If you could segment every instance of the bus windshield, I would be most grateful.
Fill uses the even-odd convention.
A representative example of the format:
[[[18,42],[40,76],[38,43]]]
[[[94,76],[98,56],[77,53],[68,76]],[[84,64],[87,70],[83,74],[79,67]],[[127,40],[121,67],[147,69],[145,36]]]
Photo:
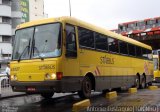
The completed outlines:
[[[48,24],[36,26],[31,27],[23,29],[16,31],[15,40],[14,49],[12,59],[15,60],[25,59],[36,58],[42,58],[53,57],[57,57],[61,55],[61,40],[60,23],[56,23],[52,24]]]

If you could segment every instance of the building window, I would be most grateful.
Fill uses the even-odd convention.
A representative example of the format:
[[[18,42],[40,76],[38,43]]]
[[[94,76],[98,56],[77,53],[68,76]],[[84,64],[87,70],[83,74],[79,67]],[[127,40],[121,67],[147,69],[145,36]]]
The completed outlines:
[[[11,23],[11,19],[8,17],[2,17],[2,23],[12,24]]]
[[[2,42],[9,42],[10,44],[11,40],[11,37],[9,36],[2,36]]]
[[[11,54],[2,54],[2,57],[11,57]]]
[[[11,0],[2,0],[2,4],[11,5]]]

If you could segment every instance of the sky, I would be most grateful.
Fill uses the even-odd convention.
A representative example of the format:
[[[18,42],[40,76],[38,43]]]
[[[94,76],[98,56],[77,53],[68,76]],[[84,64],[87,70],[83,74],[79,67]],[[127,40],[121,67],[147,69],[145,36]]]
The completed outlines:
[[[140,20],[148,18],[152,18],[160,16],[160,0],[70,0],[71,4],[71,16],[101,27],[111,30],[111,29],[115,29],[117,28],[119,23],[127,22],[129,21]],[[44,0],[44,12],[48,14],[48,17],[55,17],[66,16],[70,16],[69,5],[69,0]]]

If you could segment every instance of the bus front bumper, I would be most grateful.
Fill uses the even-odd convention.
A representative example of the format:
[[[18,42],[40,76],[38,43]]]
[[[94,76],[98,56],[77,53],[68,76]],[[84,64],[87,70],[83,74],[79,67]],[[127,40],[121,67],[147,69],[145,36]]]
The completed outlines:
[[[13,91],[18,92],[36,93],[49,92],[58,92],[56,93],[63,92],[74,92],[78,90],[80,90],[81,86],[81,81],[79,80],[72,80],[74,79],[66,78],[68,79],[60,80],[51,80],[51,81],[49,80],[37,82],[23,82],[15,81],[11,81],[11,84]]]
[[[25,82],[11,81],[12,90],[16,92],[22,92],[35,93],[50,92],[60,92],[62,90],[61,81],[49,81],[33,82]]]

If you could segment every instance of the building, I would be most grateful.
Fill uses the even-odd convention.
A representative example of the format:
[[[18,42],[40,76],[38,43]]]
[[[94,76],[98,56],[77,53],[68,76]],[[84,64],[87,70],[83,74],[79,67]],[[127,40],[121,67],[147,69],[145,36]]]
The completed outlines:
[[[125,36],[127,36],[136,40],[140,41],[149,45],[151,45],[154,50],[159,49],[160,49],[160,17],[157,17],[153,18],[148,18],[143,20],[139,20],[135,21],[127,22],[119,24],[118,25],[118,29],[111,30],[117,33],[121,34]]]
[[[12,52],[12,45],[14,38],[16,26],[21,23],[27,22],[32,20],[41,19],[47,16],[44,13],[44,1],[42,0],[0,0],[0,72],[4,70],[6,67],[6,63],[8,63],[10,61]]]

